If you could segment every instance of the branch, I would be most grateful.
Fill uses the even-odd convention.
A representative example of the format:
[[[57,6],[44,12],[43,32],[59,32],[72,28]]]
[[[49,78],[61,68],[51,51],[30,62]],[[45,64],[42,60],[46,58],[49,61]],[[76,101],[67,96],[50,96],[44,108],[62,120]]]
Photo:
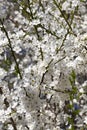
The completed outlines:
[[[20,71],[18,62],[17,62],[15,54],[12,47],[11,41],[8,35],[8,33],[3,24],[2,20],[0,18],[0,22],[2,26],[2,28],[7,38],[8,42],[8,46],[10,47],[12,55],[16,64],[17,71],[20,77],[21,80],[22,78],[22,76]]]
[[[18,130],[17,129],[16,125],[12,117],[10,119],[12,125],[14,129],[14,130]]]
[[[53,58],[48,64],[46,68],[46,70],[43,74],[40,82],[40,85],[43,83],[44,79],[45,76],[48,71],[49,67],[53,60]]]
[[[49,34],[50,34],[58,39],[59,39],[61,38],[57,36],[55,32],[48,29],[43,26],[44,25],[38,24],[37,26],[43,29]]]
[[[71,26],[64,14],[61,9],[59,5],[56,0],[53,0],[54,3],[59,10],[61,14],[68,26],[74,36],[77,36],[73,31]]]

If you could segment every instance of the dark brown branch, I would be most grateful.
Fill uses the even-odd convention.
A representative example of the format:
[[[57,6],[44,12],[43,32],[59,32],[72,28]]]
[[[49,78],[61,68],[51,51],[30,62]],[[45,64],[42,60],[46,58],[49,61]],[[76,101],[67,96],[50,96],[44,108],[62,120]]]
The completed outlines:
[[[12,55],[16,64],[17,71],[20,77],[21,80],[22,78],[22,76],[20,71],[18,62],[17,62],[15,54],[12,47],[11,41],[8,35],[8,33],[3,24],[3,22],[0,18],[0,22],[2,26],[2,28],[7,38],[8,42],[8,46],[10,47]]]
[[[12,125],[14,129],[14,130],[18,130],[17,129],[16,125],[12,117],[10,119]]]
[[[45,76],[48,71],[49,67],[53,60],[53,58],[48,64],[46,68],[46,70],[43,74],[40,82],[40,85],[43,83],[44,79]]]

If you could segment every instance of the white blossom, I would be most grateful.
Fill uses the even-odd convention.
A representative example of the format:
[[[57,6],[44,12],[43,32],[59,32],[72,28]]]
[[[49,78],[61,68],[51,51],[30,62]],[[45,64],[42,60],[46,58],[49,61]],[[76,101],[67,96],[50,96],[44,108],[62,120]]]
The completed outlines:
[[[26,129],[35,130],[62,130],[63,125],[67,129],[72,129],[71,123],[68,127],[68,117],[71,117],[72,112],[76,109],[80,109],[79,115],[82,117],[81,122],[81,128],[83,123],[87,124],[86,113],[87,109],[86,102],[87,97],[85,93],[86,93],[87,79],[87,43],[86,45],[87,36],[86,27],[87,23],[86,8],[84,2],[72,0],[63,1],[57,0],[49,0],[38,1],[34,0],[26,1],[22,0],[22,1],[13,2],[12,0],[6,0],[4,1],[0,0],[0,17],[2,21],[4,17],[3,25],[8,33],[4,32],[2,25],[0,24],[0,79],[0,128],[4,129],[5,125],[7,125],[7,130],[14,129],[12,124],[10,120],[12,118],[14,123],[18,130],[28,130]],[[76,75],[75,83],[71,84],[70,83],[70,77],[75,78],[71,73],[73,69],[75,71]],[[84,79],[82,84],[79,83],[78,78],[80,74],[81,80]],[[75,86],[79,92],[74,94],[74,90]],[[68,107],[69,105],[73,105],[73,109],[71,111]],[[9,57],[6,52],[9,47],[8,53],[11,52]],[[19,76],[19,75],[19,70],[22,76],[22,81]],[[16,67],[20,67],[18,71]],[[73,94],[71,98],[69,94]],[[75,116],[77,117],[79,122],[79,116]],[[11,43],[9,45],[9,38]],[[58,6],[54,3],[57,2]],[[78,96],[80,98],[77,100]],[[72,85],[74,84],[74,88]]]

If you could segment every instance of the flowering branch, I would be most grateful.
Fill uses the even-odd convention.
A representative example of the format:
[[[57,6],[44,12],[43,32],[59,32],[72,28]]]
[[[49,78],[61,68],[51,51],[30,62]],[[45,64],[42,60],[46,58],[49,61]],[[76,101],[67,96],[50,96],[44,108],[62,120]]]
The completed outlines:
[[[7,45],[10,47],[12,55],[16,64],[16,68],[18,73],[20,77],[21,80],[22,78],[22,76],[20,71],[18,62],[17,62],[15,54],[12,47],[11,41],[8,35],[8,33],[3,24],[3,22],[0,18],[0,22],[2,26],[2,28],[7,38],[9,44]]]
[[[54,3],[59,10],[61,14],[68,26],[74,36],[76,36],[76,35],[72,30],[72,28],[70,24],[62,11],[59,5],[56,0],[53,0]]]

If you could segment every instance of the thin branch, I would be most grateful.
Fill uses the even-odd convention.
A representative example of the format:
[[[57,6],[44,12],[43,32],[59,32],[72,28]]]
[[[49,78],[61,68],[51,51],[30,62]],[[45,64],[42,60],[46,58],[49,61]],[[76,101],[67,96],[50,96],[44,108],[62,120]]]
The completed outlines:
[[[48,71],[49,67],[53,60],[53,58],[48,64],[46,68],[46,70],[43,74],[40,82],[40,85],[43,83],[44,79],[45,76]]]
[[[8,33],[3,24],[2,20],[0,18],[0,22],[2,26],[2,28],[7,38],[8,42],[8,46],[10,47],[12,55],[16,64],[16,66],[18,73],[20,77],[21,80],[22,78],[22,76],[20,71],[18,62],[17,62],[15,54],[12,47],[11,41],[8,35]]]
[[[12,117],[10,119],[12,125],[14,129],[14,130],[18,130],[17,129],[16,125]]]
[[[59,39],[61,38],[57,36],[55,32],[48,29],[43,26],[43,25],[40,24],[37,26],[43,29],[49,34],[50,34],[58,39]]]
[[[56,92],[65,93],[69,94],[71,91],[72,90],[63,90],[51,88],[45,87],[48,89]]]
[[[71,26],[66,17],[62,11],[59,5],[56,0],[53,0],[54,3],[59,10],[61,14],[68,26],[74,36],[76,36],[76,35],[73,31]]]
[[[56,48],[56,54],[58,54],[58,53],[64,45],[65,39],[66,41],[67,36],[69,33],[69,29],[67,29],[67,33],[65,35],[61,45],[59,48]]]
[[[65,56],[63,57],[54,63],[56,64],[60,62],[61,61],[67,57]]]
[[[42,10],[45,14],[45,9],[43,5],[41,0],[39,0],[39,6],[42,7]]]
[[[40,46],[40,51],[42,62],[44,58],[43,54],[43,51],[41,47]]]
[[[43,74],[41,78],[40,85],[43,83],[44,79],[45,76],[48,71],[47,69]]]
[[[31,19],[33,20],[34,18],[30,4],[30,0],[28,0],[28,5],[30,12]],[[40,37],[38,33],[38,29],[36,25],[34,25],[34,28],[38,38],[39,41]]]
[[[26,124],[25,127],[29,130],[30,130],[30,129]]]

